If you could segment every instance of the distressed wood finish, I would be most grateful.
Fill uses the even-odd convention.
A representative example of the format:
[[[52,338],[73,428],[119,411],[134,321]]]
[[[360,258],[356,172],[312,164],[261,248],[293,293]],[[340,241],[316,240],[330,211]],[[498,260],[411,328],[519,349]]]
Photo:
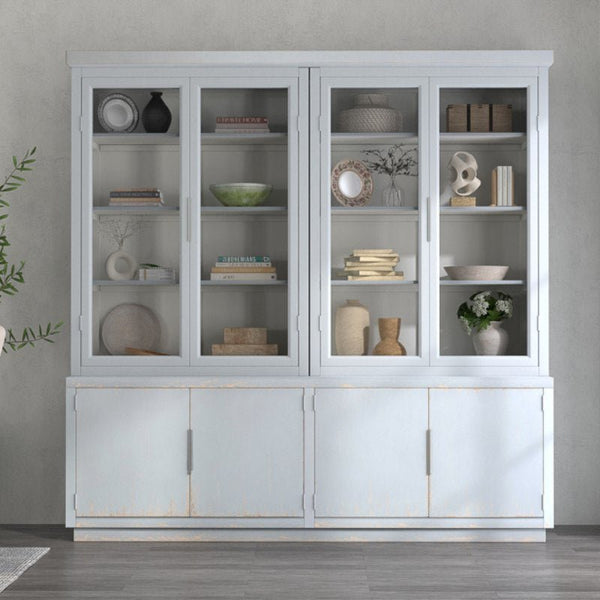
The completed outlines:
[[[193,431],[193,468],[191,477],[192,505],[191,515],[198,517],[292,517],[303,518],[303,390],[278,390],[258,389],[233,392],[226,390],[191,391],[191,427]]]
[[[407,516],[412,517],[427,516],[426,436],[427,424],[427,391],[383,389],[339,390],[318,390],[315,397],[315,518],[328,517],[360,517],[383,518]]]
[[[186,469],[186,440],[189,418],[189,392],[181,390],[168,391],[147,389],[128,390],[110,389],[88,389],[78,391],[76,401],[77,434],[76,467],[77,516],[100,517],[150,517],[187,516],[189,512],[188,491],[188,477]]]
[[[542,517],[543,471],[543,419],[542,390],[503,389],[499,390],[431,390],[430,395],[431,467],[430,516],[451,518],[462,517]]]

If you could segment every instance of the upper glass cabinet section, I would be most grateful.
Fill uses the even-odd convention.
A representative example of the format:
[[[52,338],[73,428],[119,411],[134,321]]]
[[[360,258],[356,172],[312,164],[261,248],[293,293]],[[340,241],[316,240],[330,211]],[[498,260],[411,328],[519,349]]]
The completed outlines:
[[[532,127],[529,111],[530,87],[486,87],[484,82],[481,87],[437,87],[439,135],[439,229],[437,273],[439,277],[436,296],[439,300],[439,333],[436,341],[440,358],[475,357],[480,364],[488,364],[516,357],[527,357],[533,353],[531,343],[535,288],[532,284],[531,261],[531,234],[533,225],[531,207],[535,183],[530,176],[531,165],[536,155],[536,139],[531,134]]]
[[[320,139],[329,141],[321,150],[322,164],[322,199],[328,224],[323,240],[322,267],[323,313],[327,319],[329,335],[322,337],[321,353],[325,364],[333,366],[352,365],[402,365],[417,361],[423,355],[421,321],[423,308],[422,279],[423,258],[421,252],[421,193],[423,174],[421,102],[422,89],[419,85],[403,84],[391,79],[383,85],[349,87],[343,80],[334,79],[321,88],[322,112],[327,115],[328,133]]]
[[[200,182],[201,218],[200,271],[195,274],[200,282],[200,356],[216,357],[223,362],[262,361],[289,355],[289,276],[295,272],[289,268],[289,118],[289,93],[287,88],[201,88]]]
[[[187,275],[182,257],[181,215],[187,188],[184,180],[182,142],[187,124],[181,110],[183,90],[181,86],[157,80],[144,87],[114,85],[110,82],[96,83],[88,87],[86,123],[90,124],[83,136],[82,206],[85,236],[83,269],[85,318],[83,360],[101,359],[106,363],[141,364],[167,360],[179,362],[187,351],[184,342],[186,336],[182,333],[183,295]]]

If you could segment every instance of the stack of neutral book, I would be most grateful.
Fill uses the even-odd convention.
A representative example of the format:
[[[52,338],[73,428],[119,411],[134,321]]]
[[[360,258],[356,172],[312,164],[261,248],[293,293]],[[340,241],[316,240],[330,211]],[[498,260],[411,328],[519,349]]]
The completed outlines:
[[[215,133],[237,134],[242,133],[270,133],[268,118],[259,116],[217,116],[216,119]]]
[[[224,344],[212,344],[212,355],[278,355],[278,344],[267,344],[267,329],[262,327],[258,328],[254,327],[235,327],[231,328],[224,328]]]
[[[144,207],[163,206],[163,201],[162,192],[157,188],[134,188],[130,189],[121,189],[111,191],[109,195],[109,206]]]
[[[355,249],[350,256],[344,258],[345,265],[344,269],[340,273],[341,278],[351,281],[366,280],[404,280],[404,272],[394,270],[399,261],[399,255],[391,249]]]
[[[514,183],[513,170],[512,166],[498,166],[492,171],[491,184],[491,206],[514,206]]]
[[[270,256],[250,255],[248,256],[219,256],[214,266],[211,270],[210,279],[220,281],[246,281],[277,280],[276,267],[272,266]]]
[[[139,264],[138,273],[138,280],[145,281],[150,281],[166,283],[176,283],[177,278],[175,269],[170,267],[162,267],[159,265],[149,263]]]

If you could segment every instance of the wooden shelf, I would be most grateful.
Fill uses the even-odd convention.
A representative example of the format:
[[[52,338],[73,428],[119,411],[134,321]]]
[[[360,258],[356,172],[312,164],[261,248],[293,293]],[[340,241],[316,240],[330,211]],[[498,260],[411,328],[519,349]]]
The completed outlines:
[[[249,281],[241,280],[201,280],[201,288],[204,287],[241,286],[261,286],[280,287],[287,286],[287,280],[247,280]]]
[[[375,144],[383,144],[390,145],[394,144],[411,145],[418,145],[418,134],[414,132],[393,132],[391,133],[331,133],[331,144],[334,145],[356,144],[360,145]]]
[[[225,215],[230,216],[239,215],[255,217],[276,215],[283,216],[287,214],[287,207],[275,206],[240,207],[209,206],[201,206],[201,216],[223,216]]]
[[[96,287],[166,287],[164,286],[174,287],[180,285],[176,282],[151,281],[143,280],[94,280],[92,284]]]
[[[472,286],[477,287],[500,286],[521,286],[525,285],[525,280],[460,280],[440,279],[440,285],[444,287],[457,286]]]
[[[440,145],[463,144],[523,144],[527,142],[527,137],[526,133],[520,132],[487,132],[481,133],[462,132],[458,133],[440,133]]]
[[[440,211],[442,216],[455,215],[484,215],[488,216],[505,215],[523,215],[526,211],[525,207],[519,206],[507,206],[503,207],[497,206],[456,207],[455,207],[443,206]]]
[[[331,209],[331,215],[336,217],[345,216],[374,216],[407,217],[412,217],[417,218],[419,213],[418,209],[414,207],[400,207],[394,208],[374,206],[358,207],[351,207],[333,206]]]
[[[229,145],[233,144],[242,145],[246,144],[259,145],[286,145],[288,138],[286,133],[265,133],[255,134],[251,133],[247,134],[205,133],[201,133],[201,145]]]
[[[180,139],[178,134],[170,133],[95,133],[92,138],[93,143],[98,146],[109,145],[179,145]]]
[[[332,279],[330,284],[333,286],[383,286],[418,286],[418,281],[414,280],[402,280],[398,281],[388,280],[350,280],[352,281]]]
[[[109,215],[133,214],[158,216],[161,215],[176,215],[179,211],[179,207],[165,206],[156,207],[152,206],[141,207],[131,206],[93,206],[93,213],[98,216]]]

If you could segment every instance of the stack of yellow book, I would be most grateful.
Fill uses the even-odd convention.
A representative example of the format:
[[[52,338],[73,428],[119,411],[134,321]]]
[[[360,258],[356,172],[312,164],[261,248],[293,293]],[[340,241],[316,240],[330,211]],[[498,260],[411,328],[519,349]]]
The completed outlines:
[[[353,280],[404,280],[404,272],[394,270],[399,261],[399,255],[391,249],[355,249],[350,256],[344,258],[345,266],[340,275],[342,279]]]

